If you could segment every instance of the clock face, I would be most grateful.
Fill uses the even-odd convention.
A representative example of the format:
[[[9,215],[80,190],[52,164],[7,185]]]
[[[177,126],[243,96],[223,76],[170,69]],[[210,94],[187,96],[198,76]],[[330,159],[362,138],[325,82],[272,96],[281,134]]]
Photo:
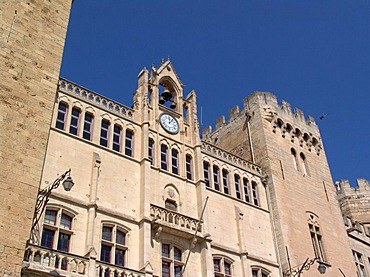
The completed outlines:
[[[177,134],[179,130],[179,124],[176,118],[175,119],[172,115],[165,113],[164,113],[160,115],[160,123],[163,128],[168,132],[172,134]]]

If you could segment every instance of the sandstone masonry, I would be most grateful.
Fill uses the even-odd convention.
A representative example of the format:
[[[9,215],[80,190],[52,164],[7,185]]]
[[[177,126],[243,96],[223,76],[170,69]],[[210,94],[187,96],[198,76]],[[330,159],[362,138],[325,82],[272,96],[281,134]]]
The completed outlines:
[[[71,0],[43,1],[36,1],[2,0],[0,4],[0,31],[1,35],[0,46],[0,131],[0,202],[0,276],[19,276],[21,268],[26,242],[29,236],[36,196],[38,192],[50,127],[51,118],[55,97],[71,4]]]

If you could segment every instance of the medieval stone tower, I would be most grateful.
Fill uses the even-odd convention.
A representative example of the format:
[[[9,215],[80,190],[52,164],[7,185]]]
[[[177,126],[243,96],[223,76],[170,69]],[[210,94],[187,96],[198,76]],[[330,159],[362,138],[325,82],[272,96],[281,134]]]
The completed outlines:
[[[296,109],[292,112],[290,104],[284,101],[279,105],[276,96],[270,93],[262,92],[256,92],[244,99],[244,109],[240,111],[238,107],[231,109],[230,118],[227,122],[223,116],[216,121],[216,129],[213,133],[210,127],[203,132],[203,139],[262,166],[272,219],[272,227],[275,232],[275,239],[278,256],[283,274],[291,267],[302,265],[305,261],[314,258],[327,266],[326,276],[342,276],[341,271],[347,276],[354,276],[355,269],[353,265],[348,239],[344,230],[341,213],[337,203],[335,189],[321,139],[319,130],[313,118],[309,116],[307,120],[301,110]],[[311,269],[306,276],[321,276],[317,270]],[[314,263],[311,267],[318,267]]]
[[[350,186],[349,180],[341,180],[338,182],[336,182],[337,196],[343,215],[351,218],[353,222],[359,222],[364,223],[370,234],[370,213],[369,215],[370,207],[370,182],[365,179],[357,179],[357,186]]]
[[[1,36],[0,45],[0,128],[0,197],[1,201],[0,210],[0,276],[19,276],[26,242],[29,236],[42,170],[47,143],[58,80],[71,5],[72,0],[38,1],[1,0],[0,5],[0,32]]]

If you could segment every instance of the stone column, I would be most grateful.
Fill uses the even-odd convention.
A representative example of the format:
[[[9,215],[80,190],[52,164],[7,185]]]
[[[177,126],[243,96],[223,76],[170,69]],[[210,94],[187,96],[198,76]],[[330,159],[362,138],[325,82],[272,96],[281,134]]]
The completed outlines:
[[[88,216],[87,222],[86,243],[87,256],[89,257],[89,269],[88,267],[89,274],[88,276],[94,277],[96,273],[96,266],[95,264],[97,252],[94,243],[94,232],[96,227],[95,221],[97,206],[97,193],[101,160],[99,154],[94,152],[93,155],[93,163],[91,179],[90,184],[90,190],[89,201],[87,210]]]

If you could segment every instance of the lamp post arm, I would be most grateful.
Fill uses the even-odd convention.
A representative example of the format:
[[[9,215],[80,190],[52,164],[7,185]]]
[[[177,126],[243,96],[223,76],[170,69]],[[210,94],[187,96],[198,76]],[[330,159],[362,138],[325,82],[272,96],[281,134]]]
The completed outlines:
[[[33,222],[31,231],[32,233],[38,223],[45,209],[47,202],[48,204],[49,197],[52,191],[53,190],[59,187],[60,183],[64,180],[66,176],[70,174],[71,170],[72,169],[70,169],[60,176],[51,184],[45,188],[39,191],[37,198],[33,220]]]
[[[305,270],[309,270],[310,268],[315,262],[315,261],[319,259],[316,257],[312,259],[307,258],[304,262],[303,264],[288,269],[283,275],[285,277],[300,277],[303,271]]]

